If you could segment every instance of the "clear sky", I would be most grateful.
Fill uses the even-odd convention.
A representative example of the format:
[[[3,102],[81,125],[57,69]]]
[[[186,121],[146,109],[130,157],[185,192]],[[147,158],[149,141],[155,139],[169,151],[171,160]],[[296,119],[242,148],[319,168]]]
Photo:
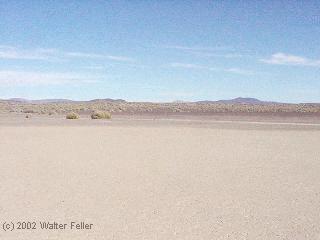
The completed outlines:
[[[33,99],[50,98],[65,98],[79,100],[99,98],[120,98],[133,101],[214,100],[240,97],[253,97],[265,100],[289,102],[320,102],[320,1],[280,1],[264,0],[254,1],[154,0],[131,0],[123,1],[71,0],[65,1],[33,0],[0,0],[0,98],[8,98],[17,97]]]

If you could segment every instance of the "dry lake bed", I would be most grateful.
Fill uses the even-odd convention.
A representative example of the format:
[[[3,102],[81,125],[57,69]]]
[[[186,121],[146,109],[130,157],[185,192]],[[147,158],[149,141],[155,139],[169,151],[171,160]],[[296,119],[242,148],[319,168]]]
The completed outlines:
[[[163,119],[119,117],[109,121],[83,119],[77,120],[68,120],[61,118],[39,118],[7,117],[1,116],[0,121],[0,222],[0,239],[30,239],[69,239],[131,239],[253,239],[320,239],[320,127],[319,123],[221,121],[194,119]]]

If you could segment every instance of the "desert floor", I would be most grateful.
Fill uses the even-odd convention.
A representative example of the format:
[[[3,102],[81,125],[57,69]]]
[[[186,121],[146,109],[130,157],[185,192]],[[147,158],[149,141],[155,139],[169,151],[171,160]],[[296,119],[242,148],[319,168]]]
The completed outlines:
[[[272,122],[219,121],[195,119],[144,119],[124,117],[106,121],[84,119],[76,120],[67,120],[57,117],[38,118],[8,117],[1,116],[0,121],[0,239],[51,239],[100,239],[238,239],[320,239],[320,125],[316,123]],[[59,223],[84,222],[93,224],[92,230],[40,230],[40,221],[54,221]],[[16,230],[19,221],[36,222],[36,229]],[[14,223],[15,230],[5,232],[3,222]]]

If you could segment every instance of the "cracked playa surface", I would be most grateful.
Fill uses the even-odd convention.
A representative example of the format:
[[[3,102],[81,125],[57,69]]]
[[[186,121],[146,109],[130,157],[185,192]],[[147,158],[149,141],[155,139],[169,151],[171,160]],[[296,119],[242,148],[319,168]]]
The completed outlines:
[[[72,222],[94,224],[91,230],[85,229],[25,230],[8,232],[0,231],[0,239],[168,239],[318,239],[320,235],[320,147],[320,127],[312,125],[276,125],[260,123],[203,123],[195,121],[191,124],[177,121],[146,121],[119,119],[109,124],[95,123],[78,124],[73,122],[66,125],[56,124],[39,124],[42,120],[26,126],[22,124],[0,124],[0,163],[1,188],[0,201],[1,221],[35,221],[39,226],[39,221],[54,221],[63,224]]]

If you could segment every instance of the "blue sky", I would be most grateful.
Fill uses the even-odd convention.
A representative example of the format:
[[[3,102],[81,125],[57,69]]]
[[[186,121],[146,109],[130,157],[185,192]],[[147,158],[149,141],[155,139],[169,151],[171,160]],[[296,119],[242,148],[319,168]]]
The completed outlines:
[[[132,101],[164,101],[185,100],[190,101],[228,99],[240,96],[245,97],[254,97],[265,100],[288,102],[320,102],[320,1],[218,1],[158,0],[98,1],[92,0],[62,1],[10,1],[0,0],[0,98],[22,97],[31,99],[52,98],[65,98],[82,100],[98,98],[120,98]]]

